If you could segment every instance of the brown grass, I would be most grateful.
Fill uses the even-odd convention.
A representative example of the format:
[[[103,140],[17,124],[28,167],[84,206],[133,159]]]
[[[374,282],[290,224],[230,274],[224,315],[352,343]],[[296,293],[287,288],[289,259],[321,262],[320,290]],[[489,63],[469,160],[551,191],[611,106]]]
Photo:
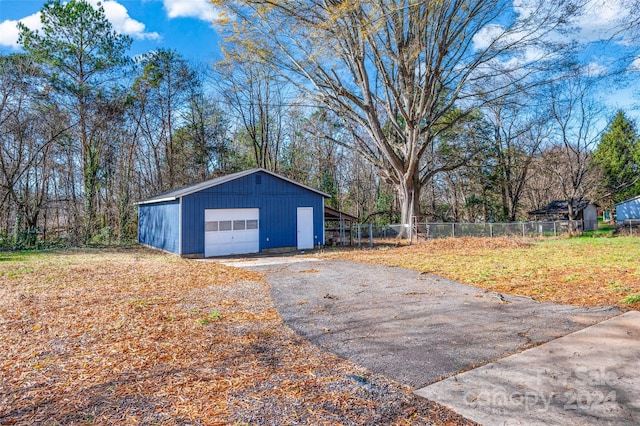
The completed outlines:
[[[114,251],[100,250],[42,254],[0,254],[0,352],[0,424],[265,424],[465,424],[464,420],[439,406],[411,395],[409,389],[316,348],[284,326],[270,299],[269,289],[262,276],[213,263],[185,260],[140,249]]]
[[[325,252],[322,256],[403,267],[439,275],[488,290],[531,297],[537,300],[585,306],[612,305],[633,309],[640,309],[640,303],[630,304],[624,302],[626,297],[640,293],[640,240],[633,237],[614,238],[573,238],[540,240],[512,238],[461,238],[435,239],[410,246],[383,246],[368,250],[334,250]]]

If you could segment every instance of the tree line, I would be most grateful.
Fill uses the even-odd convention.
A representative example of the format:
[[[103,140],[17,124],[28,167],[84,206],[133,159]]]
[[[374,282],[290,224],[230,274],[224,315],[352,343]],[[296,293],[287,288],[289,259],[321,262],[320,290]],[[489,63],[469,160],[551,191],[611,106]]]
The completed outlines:
[[[477,39],[503,10],[505,2],[286,2],[277,7],[249,8],[241,2],[215,2],[227,12],[219,30],[227,34],[224,60],[212,67],[197,67],[172,50],[161,49],[132,58],[127,54],[133,40],[114,31],[101,8],[76,0],[64,3],[51,0],[42,9],[42,30],[34,31],[20,24],[21,53],[0,56],[0,240],[4,246],[27,247],[44,244],[78,244],[132,241],[137,233],[135,202],[164,191],[252,167],[263,167],[331,194],[328,204],[370,223],[406,223],[411,215],[427,216],[431,221],[513,221],[557,198],[576,202],[589,197],[607,204],[639,193],[640,147],[634,123],[621,111],[612,116],[593,96],[602,79],[568,60],[571,44],[551,43],[543,37],[565,24],[559,16],[570,12],[564,3],[542,6],[529,16],[506,24],[482,43]],[[533,62],[517,59],[534,46],[539,50]]]

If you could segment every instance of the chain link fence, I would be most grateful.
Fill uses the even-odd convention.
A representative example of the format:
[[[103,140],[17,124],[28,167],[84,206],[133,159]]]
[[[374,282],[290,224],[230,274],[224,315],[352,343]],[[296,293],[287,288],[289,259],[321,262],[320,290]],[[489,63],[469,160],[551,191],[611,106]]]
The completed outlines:
[[[582,221],[565,221],[527,222],[487,223],[433,223],[414,221],[412,228],[413,236],[417,238],[422,238],[426,239],[433,238],[460,237],[511,237],[515,236],[528,237],[551,237],[569,233],[580,233],[583,229],[583,225]]]
[[[640,236],[640,219],[628,219],[620,223],[617,227],[617,231],[619,235]]]
[[[571,233],[581,233],[584,228],[582,221],[568,221],[522,222],[494,223],[437,223],[421,222],[414,217],[413,226],[407,226],[407,236],[410,242],[435,238],[476,237],[551,237]],[[375,226],[371,224],[355,224],[350,227],[342,227],[340,232],[327,233],[326,240],[329,245],[355,245],[361,247],[371,247],[377,244],[388,243],[397,238],[404,225],[396,224],[381,226]]]

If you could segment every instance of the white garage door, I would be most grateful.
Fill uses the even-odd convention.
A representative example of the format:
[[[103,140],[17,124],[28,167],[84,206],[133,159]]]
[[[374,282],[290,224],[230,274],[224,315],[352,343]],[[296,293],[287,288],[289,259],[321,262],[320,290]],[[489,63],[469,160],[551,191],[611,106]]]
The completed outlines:
[[[259,209],[207,209],[205,212],[205,248],[204,253],[205,257],[250,253],[255,253],[259,251]]]

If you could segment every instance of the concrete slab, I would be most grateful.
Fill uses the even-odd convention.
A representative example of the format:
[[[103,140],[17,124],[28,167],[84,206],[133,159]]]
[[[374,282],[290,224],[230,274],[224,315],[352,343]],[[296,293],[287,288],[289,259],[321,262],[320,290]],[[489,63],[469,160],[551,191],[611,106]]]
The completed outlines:
[[[568,334],[620,314],[619,309],[608,307],[579,307],[537,302],[528,298],[497,294],[432,275],[406,269],[336,260],[310,261],[294,262],[295,257],[270,260],[276,263],[251,266],[241,261],[234,265],[263,273],[271,286],[272,298],[283,319],[292,329],[319,346],[369,369],[415,388],[420,388],[450,376]]]
[[[229,266],[240,268],[250,268],[268,266],[272,266],[287,265],[297,263],[318,262],[323,259],[308,257],[304,258],[300,257],[282,256],[268,256],[266,257],[222,259],[202,259],[205,261],[214,261]]]
[[[449,378],[416,391],[415,394],[443,404],[470,419],[487,426],[498,425],[640,425],[640,312],[632,311],[490,364]]]

